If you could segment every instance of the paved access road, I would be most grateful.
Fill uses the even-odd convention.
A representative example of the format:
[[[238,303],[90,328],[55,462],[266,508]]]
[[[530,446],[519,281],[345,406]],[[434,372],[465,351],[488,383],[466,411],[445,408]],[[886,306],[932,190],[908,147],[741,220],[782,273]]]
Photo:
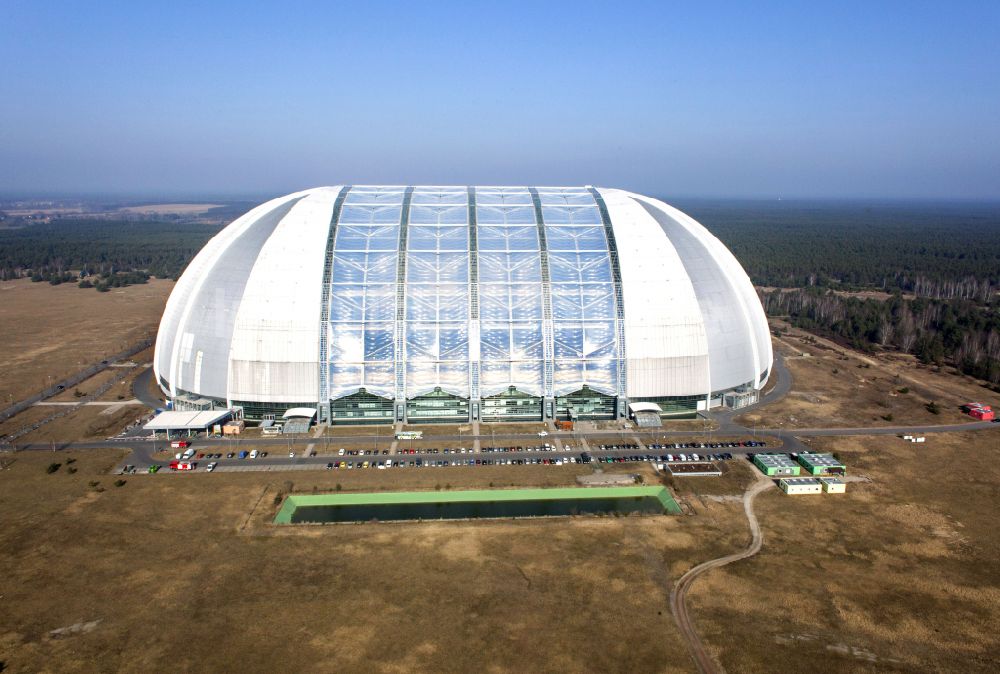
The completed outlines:
[[[152,410],[165,407],[165,401],[161,398],[153,396],[149,393],[153,375],[153,368],[151,365],[133,379],[133,396]]]

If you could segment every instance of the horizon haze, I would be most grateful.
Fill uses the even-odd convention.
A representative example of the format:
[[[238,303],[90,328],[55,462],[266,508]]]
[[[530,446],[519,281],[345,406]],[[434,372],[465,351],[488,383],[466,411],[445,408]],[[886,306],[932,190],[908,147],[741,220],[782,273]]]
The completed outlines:
[[[319,3],[253,6],[220,1],[208,7],[160,3],[97,9],[63,3],[10,2],[0,7],[0,58],[4,64],[4,94],[0,99],[0,194],[276,195],[328,184],[498,184],[601,185],[678,198],[1000,200],[1000,47],[994,38],[1000,25],[1000,5],[993,3],[840,3],[835,6],[717,3],[689,6],[629,2],[610,9],[598,3],[433,4],[416,9],[392,2],[375,7]]]

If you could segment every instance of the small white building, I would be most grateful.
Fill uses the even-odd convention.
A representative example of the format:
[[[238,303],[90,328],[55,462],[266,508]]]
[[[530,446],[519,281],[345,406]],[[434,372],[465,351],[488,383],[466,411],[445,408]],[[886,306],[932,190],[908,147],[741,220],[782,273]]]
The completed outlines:
[[[779,486],[787,495],[818,494],[822,493],[823,489],[819,480],[815,478],[784,478],[779,481]]]
[[[828,493],[846,493],[846,484],[842,479],[833,477],[824,477],[819,479],[820,484],[821,482],[823,492]]]

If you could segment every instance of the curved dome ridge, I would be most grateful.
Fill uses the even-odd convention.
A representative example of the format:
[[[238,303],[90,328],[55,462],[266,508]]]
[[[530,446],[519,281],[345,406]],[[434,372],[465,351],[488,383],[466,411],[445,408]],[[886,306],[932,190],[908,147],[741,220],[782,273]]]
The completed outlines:
[[[625,415],[628,401],[658,401],[671,410],[694,410],[720,404],[726,392],[752,393],[765,383],[773,356],[765,315],[748,276],[724,244],[690,216],[661,201],[619,189],[582,187],[355,186],[316,187],[268,201],[235,220],[209,241],[188,266],[168,300],[157,337],[154,369],[161,386],[173,398],[242,406],[251,419],[305,405],[318,407],[321,421],[358,421],[529,418],[567,414],[606,418]]]

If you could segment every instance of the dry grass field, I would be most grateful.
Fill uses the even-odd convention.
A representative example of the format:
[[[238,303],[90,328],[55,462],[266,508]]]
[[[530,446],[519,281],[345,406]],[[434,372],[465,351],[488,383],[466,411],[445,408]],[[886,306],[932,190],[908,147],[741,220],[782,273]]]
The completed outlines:
[[[172,215],[195,215],[200,214],[221,206],[220,204],[202,203],[171,203],[169,204],[154,204],[135,206],[121,207],[119,211],[125,213],[155,214]]]
[[[1000,446],[1000,431],[930,436],[923,446],[884,436],[813,439],[816,449],[836,452],[847,463],[849,476],[863,479],[848,484],[848,494],[790,497],[772,489],[758,497],[757,512],[765,535],[763,553],[749,561],[710,573],[693,587],[690,606],[703,636],[728,672],[745,672],[771,668],[764,663],[798,663],[788,671],[807,667],[812,671],[896,671],[993,672],[1000,659],[1000,540],[996,526],[997,498],[1000,493],[1000,466],[992,460]]]
[[[715,554],[737,544],[743,536],[730,503],[709,504],[719,517],[647,517],[322,526],[281,529],[266,523],[275,512],[273,495],[286,486],[279,474],[242,474],[131,476],[121,488],[104,472],[122,456],[111,450],[76,454],[70,467],[65,453],[22,453],[0,475],[0,659],[10,671],[217,671],[238,668],[242,671],[443,672],[689,671],[687,653],[672,625],[666,601],[671,578],[707,554]],[[376,471],[342,476],[319,470],[316,474],[288,476],[307,488],[333,489],[334,481],[353,480],[347,488],[378,488],[387,475]],[[572,482],[570,472],[537,471],[529,482]],[[401,487],[420,487],[427,478],[415,471],[402,479]],[[469,471],[469,482],[487,487],[491,475]],[[48,475],[45,467],[55,460],[65,465]]]
[[[920,364],[910,356],[891,354],[869,357],[794,329],[789,334],[773,341],[776,350],[782,354],[794,380],[792,391],[780,402],[762,407],[738,417],[736,421],[745,425],[773,428],[805,428],[871,426],[897,426],[903,424],[945,424],[971,420],[958,409],[961,404],[970,400],[993,400],[996,396],[972,379]],[[932,414],[925,405],[934,400],[940,408],[940,414]]]
[[[55,286],[22,280],[0,282],[0,385],[0,402],[6,404],[40,390],[56,381],[140,340],[154,335],[173,281],[153,279],[147,284],[112,290],[106,293],[81,289],[69,284]]]
[[[108,472],[125,454],[111,450],[0,454],[0,671],[130,671],[549,672],[693,672],[693,665],[668,613],[671,584],[694,564],[743,548],[750,539],[739,496],[757,476],[746,461],[726,462],[720,478],[667,478],[684,516],[277,527],[270,524],[282,493],[298,492],[565,486],[593,468],[532,466],[373,471],[230,472],[128,476],[120,487]],[[709,650],[728,671],[909,672],[991,672],[1000,656],[1000,536],[995,525],[1000,487],[1000,430],[937,436],[918,446],[890,436],[807,439],[810,447],[835,452],[848,464],[848,494],[789,497],[772,488],[757,498],[757,511],[765,537],[761,555],[703,575],[690,591],[690,613]],[[743,423],[774,427],[937,424],[968,420],[954,408],[971,397],[996,402],[973,380],[917,364],[907,356],[883,355],[876,360],[794,330],[774,343],[787,356],[796,384],[787,398],[742,416]],[[0,284],[0,394],[19,396],[152,332],[172,284],[160,281],[107,294],[19,281]],[[107,438],[143,410],[89,406],[40,428],[21,441]],[[0,434],[51,413],[53,407],[34,407],[0,426]],[[601,465],[606,472],[641,473],[647,485],[658,479],[646,464]],[[371,448],[371,441],[332,444],[320,437],[315,449]],[[499,432],[538,432],[543,424],[492,426]],[[705,429],[701,421],[674,422],[661,432]],[[429,440],[400,442],[400,447],[472,446]],[[369,436],[372,428],[336,427],[329,433]],[[458,434],[458,426],[429,425],[426,434]],[[88,393],[113,374],[101,374],[79,387]],[[391,444],[391,427],[384,426],[379,450]],[[115,402],[128,382],[101,396]],[[924,408],[930,399],[942,406],[938,416]]]
[[[446,470],[340,471],[132,476],[119,488],[105,471],[121,459],[121,451],[18,453],[0,474],[0,658],[11,671],[157,670],[167,668],[199,671],[227,669],[302,671],[693,671],[668,613],[666,600],[672,583],[695,563],[741,548],[750,539],[738,497],[756,475],[747,462],[728,462],[723,477],[668,479],[685,516],[277,527],[270,524],[282,493],[342,491],[568,485],[588,467],[451,468]],[[796,671],[991,671],[1000,633],[1000,539],[994,526],[1000,469],[987,459],[1000,447],[1000,433],[982,432],[931,437],[923,446],[884,436],[811,439],[815,449],[838,452],[852,478],[848,494],[790,498],[773,489],[759,497],[757,508],[766,539],[760,556],[707,574],[692,588],[691,614],[709,648],[729,672]],[[642,472],[648,484],[655,479],[648,465],[611,465],[607,472]],[[51,461],[64,464],[52,475],[44,470]]]

